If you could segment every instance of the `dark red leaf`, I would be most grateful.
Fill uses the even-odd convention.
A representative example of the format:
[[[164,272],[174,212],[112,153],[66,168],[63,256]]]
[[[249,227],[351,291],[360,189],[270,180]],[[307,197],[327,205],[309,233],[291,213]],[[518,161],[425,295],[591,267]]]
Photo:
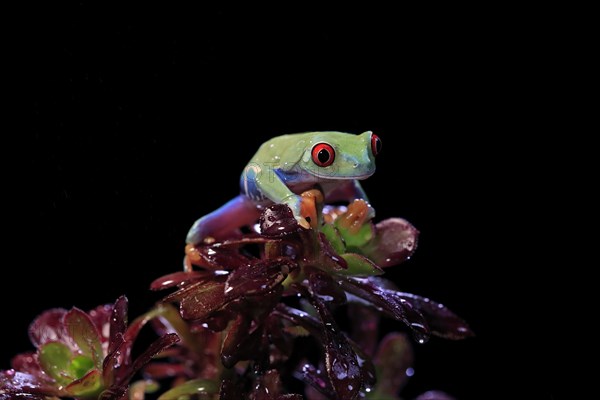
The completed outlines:
[[[404,219],[398,218],[392,218],[379,222],[375,227],[375,237],[367,244],[361,248],[361,252],[378,265],[383,268],[393,266],[401,263],[409,259],[416,249],[418,241],[419,232],[414,226]]]
[[[194,271],[188,272],[180,271],[163,276],[153,281],[150,286],[150,289],[156,291],[176,287],[181,287],[207,279],[209,279],[215,276],[215,271]]]
[[[90,371],[84,376],[72,382],[66,386],[66,391],[75,397],[82,398],[90,397],[98,394],[102,389],[103,382],[102,381],[102,376],[100,371],[94,369]]]
[[[442,304],[430,300],[430,299],[409,293],[397,292],[397,294],[400,298],[405,299],[411,303],[413,307],[422,313],[427,321],[432,333],[438,336],[449,339],[458,340],[474,336],[474,334],[467,323]]]
[[[334,319],[324,303],[319,299],[314,297],[310,300],[318,313],[324,328],[324,336],[325,364],[329,378],[335,392],[340,399],[355,399],[359,392],[362,385],[362,374],[358,363],[357,356],[352,347],[348,342],[345,335],[341,332]]]
[[[219,400],[238,400],[243,399],[242,390],[238,382],[234,378],[228,377],[222,380],[220,389],[219,394]]]
[[[276,306],[277,315],[278,315],[305,329],[313,336],[318,339],[321,343],[325,340],[321,322],[303,311],[295,308],[290,307],[281,303]]]
[[[308,269],[309,279],[309,289],[312,295],[317,297],[321,300],[336,305],[340,305],[345,304],[346,300],[345,292],[341,288],[338,282],[334,281],[330,275],[316,269],[312,269],[305,268],[305,273]]]
[[[24,353],[15,356],[11,361],[11,366],[14,370],[27,373],[38,376],[44,376],[44,373],[43,373],[39,363],[37,354],[32,352]]]
[[[126,373],[119,377],[119,380],[113,383],[112,389],[126,386],[137,371],[143,367],[157,355],[169,347],[179,342],[180,340],[177,334],[171,333],[160,337],[147,347],[145,351],[137,357],[130,368],[128,368]]]
[[[297,378],[315,389],[320,393],[326,396],[326,398],[331,399],[336,398],[335,392],[325,372],[308,363],[306,363],[302,366],[301,370],[294,374],[296,378]]]
[[[65,327],[69,335],[77,345],[81,351],[83,355],[90,357],[94,362],[97,368],[101,369],[104,358],[101,342],[100,334],[97,328],[94,324],[89,315],[77,308],[74,308],[65,314],[63,318]]]
[[[252,320],[240,313],[229,329],[223,343],[221,350],[221,359],[224,366],[231,369],[238,361],[250,359],[260,352],[260,347],[263,330],[260,326],[252,326]]]
[[[261,215],[259,221],[261,234],[266,236],[277,237],[284,236],[298,231],[300,227],[293,215],[291,210],[286,204],[275,204],[266,208]]]
[[[250,262],[253,258],[246,256],[239,251],[239,248],[246,244],[255,243],[264,243],[268,239],[260,238],[255,239],[226,241],[210,245],[200,245],[193,248],[193,256],[189,257],[197,261],[191,261],[195,264],[211,270],[229,270],[236,269]]]
[[[349,343],[356,354],[359,367],[360,367],[362,384],[364,388],[372,388],[375,384],[377,380],[377,372],[375,366],[372,361],[370,356],[369,356],[361,349],[359,345],[350,339],[351,338],[346,337]]]
[[[292,354],[294,346],[294,342],[290,335],[284,333],[283,327],[283,320],[273,313],[267,320],[267,326],[266,331],[268,335],[269,342],[273,344],[273,348],[271,352],[272,364],[274,365],[285,362]]]
[[[279,373],[275,370],[269,370],[258,378],[257,383],[254,387],[250,395],[250,399],[255,400],[277,400],[281,391],[281,383]]]
[[[180,306],[181,317],[188,320],[203,320],[232,300],[227,298],[224,293],[226,284],[217,282],[205,282],[198,285],[194,284],[194,290],[189,292],[181,299]]]
[[[65,391],[53,386],[50,384],[33,375],[12,370],[8,370],[6,371],[0,371],[0,393],[7,394],[16,395],[25,393],[29,394],[51,396],[63,396],[67,395]]]
[[[110,320],[110,337],[108,349],[108,354],[112,354],[121,343],[123,333],[124,335],[128,322],[127,309],[128,311],[128,299],[124,296],[120,296],[116,301],[112,309]],[[121,338],[116,338],[119,333]]]
[[[130,359],[129,358],[131,350],[132,342],[127,342],[124,338],[123,334],[117,333],[113,338],[111,345],[115,349],[105,357],[102,368],[104,381],[107,385],[111,385],[114,382],[120,380],[118,375],[122,375],[126,373],[126,367],[129,363]]]
[[[29,336],[31,341],[36,348],[41,346],[47,342],[52,341],[59,341],[64,342],[74,349],[74,344],[68,335],[63,322],[63,317],[68,312],[64,309],[55,308],[45,311],[32,322],[29,327]]]
[[[101,342],[104,343],[109,342],[109,331],[108,326],[109,326],[112,313],[113,309],[113,305],[109,304],[105,304],[97,307],[93,309],[87,313],[95,326],[97,330],[100,334]]]
[[[48,398],[47,396],[43,395],[37,395],[24,393],[14,394],[4,393],[0,392],[0,400],[15,400],[15,398],[19,399],[20,400],[47,400]]]
[[[321,256],[327,257],[324,264],[331,267],[334,270],[343,270],[348,268],[346,260],[337,253],[329,241],[324,233],[319,233],[318,236],[319,242],[321,249]]]
[[[236,313],[231,311],[227,309],[227,305],[225,308],[212,313],[209,317],[202,319],[202,324],[192,324],[191,328],[193,332],[199,329],[203,329],[207,328],[213,332],[220,332],[226,329],[230,321],[236,318]]]
[[[342,280],[342,287],[348,292],[380,308],[386,313],[394,318],[403,322],[412,329],[413,333],[418,341],[423,343],[429,339],[429,329],[425,319],[407,300],[400,298],[396,292],[392,290],[382,288],[374,278],[352,278]]]
[[[245,296],[253,296],[263,294],[271,290],[285,279],[290,271],[296,268],[297,264],[293,261],[287,258],[278,258],[274,259],[258,260],[247,265],[241,267],[231,272],[226,282],[225,293],[228,298],[235,298]]]

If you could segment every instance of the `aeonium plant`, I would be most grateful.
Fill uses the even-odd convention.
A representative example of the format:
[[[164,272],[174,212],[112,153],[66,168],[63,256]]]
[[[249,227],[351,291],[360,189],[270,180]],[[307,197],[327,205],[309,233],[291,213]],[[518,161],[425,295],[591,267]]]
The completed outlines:
[[[185,271],[171,273],[154,281],[151,290],[171,290],[158,305],[128,326],[124,316],[125,301],[122,297],[112,306],[105,306],[87,314],[80,311],[51,310],[34,321],[29,333],[38,352],[17,356],[13,361],[13,370],[3,371],[0,383],[0,398],[89,398],[142,399],[148,396],[162,400],[216,399],[288,400],[357,399],[388,400],[399,399],[399,393],[412,373],[412,342],[425,343],[432,335],[454,340],[473,336],[469,326],[445,306],[424,297],[400,291],[394,283],[382,277],[385,269],[407,261],[417,247],[418,231],[406,221],[397,217],[373,224],[374,210],[364,200],[357,200],[345,207],[324,206],[321,192],[314,190],[303,193],[303,215],[309,215],[311,228],[300,227],[287,205],[276,204],[263,210],[257,231],[235,234],[218,241],[208,238],[199,244],[186,246]],[[135,360],[131,359],[131,346],[142,326],[149,322],[160,338]],[[400,321],[398,332],[389,333],[379,342],[379,324],[381,317]],[[418,399],[451,399],[447,394],[429,391]],[[41,324],[51,326],[48,334],[39,334]],[[340,318],[350,327],[341,329]]]

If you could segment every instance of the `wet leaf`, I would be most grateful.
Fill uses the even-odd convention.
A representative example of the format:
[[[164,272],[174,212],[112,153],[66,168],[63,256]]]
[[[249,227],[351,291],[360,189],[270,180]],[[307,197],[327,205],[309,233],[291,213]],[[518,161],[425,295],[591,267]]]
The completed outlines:
[[[100,335],[101,343],[109,342],[109,329],[108,329],[113,309],[113,304],[106,304],[97,307],[91,310],[87,313]]]
[[[294,308],[285,305],[281,303],[276,306],[276,308],[278,315],[307,330],[313,336],[321,342],[325,341],[321,323],[321,322],[314,317],[310,316],[307,312]]]
[[[110,322],[110,337],[108,349],[108,354],[113,353],[120,344],[122,340],[119,339],[117,335],[124,335],[128,322],[127,309],[128,311],[128,299],[124,296],[120,296],[116,301],[113,307]]]
[[[238,361],[243,360],[251,359],[256,353],[260,352],[260,348],[261,336],[263,331],[258,327],[251,328],[251,320],[243,315],[240,314],[233,323],[228,331],[223,343],[221,350],[221,359],[224,366],[231,369]]]
[[[458,340],[474,336],[474,334],[467,323],[442,304],[433,301],[427,298],[409,293],[397,292],[399,297],[408,301],[412,304],[414,308],[421,312],[427,321],[432,333],[436,335],[447,339]]]
[[[71,361],[69,368],[71,375],[78,379],[81,378],[94,368],[94,364],[93,360],[86,356],[80,355],[76,355]]]
[[[114,383],[113,386],[119,386],[126,385],[136,373],[155,357],[163,351],[172,346],[180,341],[179,337],[174,333],[161,336],[153,342],[136,358],[131,367],[127,369],[126,373],[119,376],[119,381]]]
[[[238,241],[231,241],[231,242],[218,243],[211,245],[199,245],[195,246],[189,245],[186,248],[186,253],[193,264],[213,271],[220,270],[229,270],[237,268],[248,263],[252,259],[242,254],[238,250],[242,243]],[[260,241],[264,242],[264,238]],[[229,246],[225,245],[229,243]]]
[[[196,271],[186,272],[180,271],[163,276],[153,281],[150,286],[150,289],[156,291],[176,287],[181,287],[207,279],[209,279],[214,276],[214,271]]]
[[[377,380],[377,375],[375,366],[372,361],[370,356],[369,356],[362,350],[358,344],[347,337],[349,343],[356,354],[357,361],[361,372],[361,379],[363,388],[372,388],[375,384]]]
[[[10,370],[6,371],[0,371],[0,393],[9,394],[8,399],[18,398],[13,395],[30,394],[49,396],[63,396],[67,394],[58,388],[53,386],[47,382],[45,382],[38,377],[30,374]]]
[[[64,321],[65,327],[73,341],[77,344],[83,355],[90,357],[94,362],[97,369],[101,369],[103,360],[104,359],[99,332],[91,319],[86,313],[76,308],[74,308],[64,315]]]
[[[214,381],[203,379],[194,379],[186,382],[169,390],[161,395],[157,400],[178,400],[182,396],[212,395],[219,392],[219,386]]]
[[[321,228],[321,232],[324,235],[334,251],[338,254],[342,254],[346,252],[346,247],[342,238],[337,228],[332,224],[326,223]]]
[[[76,380],[68,385],[66,388],[66,391],[74,396],[79,397],[94,397],[98,395],[103,389],[102,384],[102,376],[100,371],[94,369],[80,379]]]
[[[360,252],[366,256],[379,266],[384,268],[397,265],[409,259],[417,247],[419,232],[414,226],[404,219],[398,218],[391,218],[378,223],[375,227],[375,234],[373,240],[361,248]]]
[[[323,301],[336,305],[341,305],[346,303],[346,297],[345,293],[337,282],[329,275],[317,269],[309,269],[309,289],[312,295],[317,297]]]
[[[194,285],[194,290],[189,292],[186,296],[181,299],[180,304],[180,310],[182,318],[189,320],[202,320],[206,318],[211,314],[221,308],[231,300],[224,296],[225,284],[217,282],[206,282],[201,285]]]
[[[250,399],[255,400],[278,400],[281,390],[281,383],[280,379],[279,374],[276,370],[269,370],[262,375],[257,379],[258,383],[254,387],[250,395]]]
[[[294,217],[290,208],[284,204],[275,204],[266,208],[261,215],[259,221],[261,233],[263,236],[278,237],[285,236],[296,232],[301,228]]]
[[[48,342],[39,349],[39,359],[40,365],[44,372],[61,384],[65,384],[73,381],[76,377],[72,375],[69,369],[71,361],[73,355],[68,346],[60,342]]]
[[[353,253],[348,253],[340,255],[346,262],[349,269],[338,271],[336,272],[341,275],[358,276],[367,276],[380,275],[384,273],[384,271],[371,261],[365,257],[361,255]]]
[[[418,341],[422,343],[428,340],[430,332],[425,318],[406,300],[399,297],[396,291],[383,288],[370,278],[347,278],[341,281],[342,287],[348,292],[371,303],[376,307],[380,308],[387,314],[398,320],[403,322],[412,329],[413,333]]]
[[[410,375],[412,375],[412,368],[414,357],[412,347],[406,335],[399,333],[390,333],[383,338],[373,360],[378,373],[378,379],[375,393],[373,398],[380,398],[376,396],[397,396],[400,390],[406,383]]]
[[[320,393],[324,395],[329,399],[335,399],[336,395],[328,377],[325,372],[308,363],[305,363],[299,372],[295,373],[295,377],[312,387]]]
[[[348,267],[346,260],[337,253],[331,245],[323,233],[319,233],[318,238],[320,247],[319,251],[320,257],[319,263],[322,268],[328,269],[336,272],[340,271],[344,272]]]
[[[271,290],[285,279],[290,271],[296,268],[297,264],[291,259],[283,258],[260,260],[239,268],[231,272],[227,280],[224,292],[228,298],[235,298],[243,296],[250,296],[262,294]]]
[[[40,315],[29,325],[29,336],[32,343],[37,349],[47,342],[54,341],[61,341],[70,344],[72,343],[65,329],[63,322],[63,318],[67,311],[64,309],[57,309],[59,308],[47,310]]]
[[[356,354],[344,335],[340,330],[331,314],[323,302],[317,298],[312,297],[311,302],[318,313],[324,328],[324,340],[323,344],[325,352],[325,364],[330,381],[338,397],[342,399],[355,399],[359,392],[362,385],[361,373]]]
[[[220,389],[219,390],[219,400],[238,400],[243,399],[242,390],[237,380],[232,377],[227,377],[222,380]]]
[[[38,361],[37,354],[33,352],[29,352],[16,355],[11,361],[11,366],[14,370],[21,371],[26,371],[33,374],[41,374],[42,370],[40,366]]]

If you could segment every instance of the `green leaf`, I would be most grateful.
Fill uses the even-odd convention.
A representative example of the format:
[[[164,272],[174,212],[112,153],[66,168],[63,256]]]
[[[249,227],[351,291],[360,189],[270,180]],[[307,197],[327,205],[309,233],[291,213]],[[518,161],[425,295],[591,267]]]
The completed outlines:
[[[87,374],[83,377],[73,382],[66,387],[67,391],[74,396],[80,398],[97,398],[98,394],[104,389],[102,380],[102,376],[99,370],[94,369]]]
[[[346,252],[346,247],[342,238],[337,228],[332,224],[324,224],[321,228],[321,232],[325,235],[327,239],[330,243],[332,247],[336,252],[336,253],[341,254]]]
[[[384,271],[371,261],[365,257],[361,255],[353,253],[347,253],[340,256],[347,262],[348,268],[344,270],[339,270],[335,272],[339,275],[360,276],[367,276],[380,275],[384,273]]]
[[[64,321],[67,331],[84,355],[92,359],[97,369],[102,369],[102,363],[104,358],[99,334],[89,315],[82,311],[76,308],[72,308],[66,315],[65,313]]]
[[[181,397],[195,395],[209,395],[218,393],[220,387],[213,381],[201,379],[197,379],[188,381],[166,392],[159,397],[158,400],[177,400]]]
[[[371,221],[375,214],[374,210],[365,200],[356,200],[349,204],[346,212],[336,218],[334,223],[345,243],[348,251],[355,252],[370,241],[374,235],[374,227]]]
[[[342,221],[340,217],[336,221],[336,226],[346,245],[346,248],[350,250],[356,250],[367,244],[374,236],[374,226],[370,221],[361,226],[358,230],[351,228],[346,228],[344,223],[337,223],[338,220]]]
[[[72,353],[68,346],[63,343],[57,342],[48,342],[39,349],[39,362],[44,372],[53,378],[59,383],[64,384],[68,383],[75,379],[75,376],[71,373],[70,368]]]
[[[73,376],[77,379],[81,378],[85,375],[92,369],[94,368],[94,363],[92,359],[83,355],[79,355],[72,359],[69,369]]]

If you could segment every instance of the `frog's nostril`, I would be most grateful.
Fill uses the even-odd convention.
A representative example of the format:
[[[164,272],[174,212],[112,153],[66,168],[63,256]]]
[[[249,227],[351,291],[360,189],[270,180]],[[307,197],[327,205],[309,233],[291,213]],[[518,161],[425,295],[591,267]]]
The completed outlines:
[[[353,168],[357,168],[359,165],[358,161],[357,163],[356,161],[353,165]]]

